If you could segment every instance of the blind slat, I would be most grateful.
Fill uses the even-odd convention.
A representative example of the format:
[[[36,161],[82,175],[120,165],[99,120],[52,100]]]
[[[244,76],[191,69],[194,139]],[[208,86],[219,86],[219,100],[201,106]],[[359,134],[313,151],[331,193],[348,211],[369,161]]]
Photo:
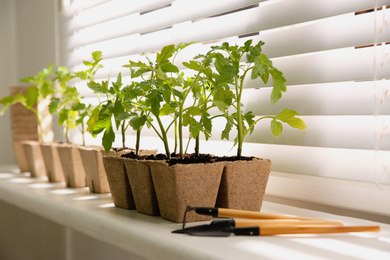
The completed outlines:
[[[271,88],[251,89],[246,89],[243,93],[243,100],[245,100],[245,109],[250,110],[257,115],[268,115],[276,114],[284,108],[288,107],[297,111],[302,115],[372,115],[376,112],[379,115],[390,115],[390,102],[388,102],[388,96],[384,94],[386,87],[390,84],[390,80],[383,80],[375,82],[373,81],[361,82],[342,82],[334,83],[287,86],[287,91],[277,103],[271,106],[270,103]],[[387,102],[382,102],[383,98]]]
[[[260,121],[252,135],[247,137],[243,154],[272,159],[274,171],[376,183],[390,184],[390,174],[388,164],[390,160],[390,139],[386,129],[390,124],[390,105],[388,92],[390,81],[390,63],[388,58],[390,51],[390,26],[383,26],[390,15],[390,8],[374,10],[375,6],[389,5],[389,0],[312,0],[270,0],[266,1],[246,0],[227,0],[205,1],[178,0],[174,1],[139,1],[134,5],[117,1],[111,1],[88,8],[79,13],[68,28],[63,27],[63,33],[69,40],[62,48],[68,67],[78,67],[82,60],[90,59],[90,53],[95,50],[103,51],[103,69],[96,75],[96,79],[105,79],[109,73],[113,81],[120,71],[125,82],[130,82],[129,70],[121,66],[132,60],[146,59],[140,53],[148,53],[153,61],[156,51],[169,44],[196,41],[201,42],[190,47],[178,56],[177,64],[180,69],[185,69],[180,63],[192,58],[195,54],[207,52],[210,47],[222,41],[241,44],[248,39],[262,40],[266,43],[263,47],[264,52],[283,73],[287,80],[288,90],[275,105],[270,106],[271,82],[265,85],[258,80],[246,80],[243,98],[244,109],[253,111],[256,116],[277,114],[285,108],[293,109],[300,113],[308,128],[302,131],[285,126],[285,131],[278,139],[274,138],[269,128],[270,121]],[[217,154],[234,155],[233,141],[219,141],[220,134],[224,127],[224,120],[215,120],[213,136],[210,142],[202,142],[201,151]],[[152,144],[164,149],[152,129],[143,129],[143,135],[147,141],[145,149]],[[85,85],[79,88],[83,94],[92,98],[93,94]],[[130,146],[134,140],[134,131],[128,131]],[[104,11],[101,16],[95,17],[98,10]],[[70,17],[63,17],[64,23]]]

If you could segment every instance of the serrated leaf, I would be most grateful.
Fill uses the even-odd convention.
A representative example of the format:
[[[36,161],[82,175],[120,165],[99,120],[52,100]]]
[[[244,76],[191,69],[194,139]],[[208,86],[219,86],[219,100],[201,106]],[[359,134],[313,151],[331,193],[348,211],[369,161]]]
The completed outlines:
[[[91,81],[87,83],[87,86],[95,92],[93,93],[102,93],[102,88],[101,84],[98,83],[93,81]]]
[[[110,127],[112,128],[112,124],[111,117],[107,115],[102,115],[104,116],[99,116],[99,117],[95,124],[93,129],[92,130],[92,134],[96,135],[97,134],[101,133],[104,129],[106,129]]]
[[[173,92],[175,96],[179,98],[179,100],[182,100],[183,99],[183,95],[181,91],[180,93],[180,91],[176,89],[172,89],[172,93]]]
[[[188,62],[183,62],[183,65],[188,68],[191,69],[195,70],[196,71],[200,71],[202,68],[202,66],[200,62],[195,61],[191,60],[188,64]]]
[[[5,106],[9,106],[15,103],[16,103],[17,99],[17,97],[12,95],[10,96],[3,97],[0,101],[0,105],[1,104]]]
[[[33,107],[37,102],[38,100],[39,95],[39,91],[37,87],[35,86],[31,86],[33,87],[29,87],[27,91],[25,96],[26,100],[26,107],[29,108]]]
[[[94,65],[93,64],[93,63],[89,61],[83,61],[83,63],[84,65],[89,67]]]
[[[85,71],[82,71],[75,73],[76,76],[83,80],[86,80],[88,76],[86,72]]]
[[[88,127],[87,126],[87,131],[92,133],[93,130],[99,117],[99,111],[100,111],[99,107],[95,107],[92,111],[90,116],[86,123]]]
[[[135,115],[132,113],[122,112],[118,114],[115,118],[116,120],[120,121],[127,120],[133,117]]]
[[[130,126],[136,131],[141,129],[145,124],[147,120],[147,117],[144,115],[140,116],[134,116],[130,121]]]
[[[50,114],[52,114],[58,109],[60,100],[59,98],[53,98],[55,97],[51,98],[51,101],[49,105],[49,110]]]
[[[293,110],[285,109],[278,115],[274,117],[274,118],[279,120],[288,124],[292,127],[300,129],[306,129],[306,126],[303,120],[294,116],[298,115],[298,113],[297,112]]]
[[[189,131],[191,135],[193,138],[197,138],[198,137],[200,132],[202,129],[202,128],[201,124],[194,119],[192,117],[193,121],[192,119],[189,125]]]
[[[286,80],[283,76],[282,72],[281,72],[275,68],[272,68],[270,71],[271,74],[273,79],[273,87],[271,95],[271,104],[275,104],[281,97],[282,96],[282,92],[286,92],[286,86],[285,84]]]
[[[161,116],[173,114],[176,110],[176,107],[172,107],[170,104],[166,103],[161,107],[160,112],[159,116],[160,115]]]
[[[92,53],[92,57],[95,62],[100,62],[98,61],[102,60],[102,52],[100,51],[95,51],[93,52]]]
[[[160,67],[163,72],[169,72],[178,73],[179,71],[179,70],[176,66],[169,62],[166,62],[162,63]]]
[[[103,135],[102,140],[102,144],[107,154],[110,150],[114,141],[115,141],[115,134],[111,125],[107,127]]]
[[[171,95],[171,91],[167,89],[166,89],[164,90],[163,91],[163,98],[165,102],[169,103],[170,101]]]
[[[251,74],[251,79],[253,80],[259,77],[261,77],[263,81],[266,84],[268,82],[269,74],[269,68],[266,64],[262,63],[260,56],[256,56],[254,59],[254,65]]]
[[[102,81],[101,85],[100,86],[100,92],[106,94],[104,93],[108,93],[108,81]],[[99,91],[99,86],[96,91],[96,92]]]
[[[254,129],[254,124],[253,126],[251,125],[255,123],[254,119],[255,117],[252,113],[252,111],[250,111],[246,113],[243,117],[243,119],[247,122],[248,126],[251,126],[250,129],[250,133],[252,133]]]
[[[70,111],[67,109],[63,109],[59,112],[58,117],[58,125],[62,125],[66,127],[67,125],[66,121],[67,122],[68,121],[69,113]]]
[[[223,131],[222,132],[221,137],[222,141],[224,139],[229,140],[229,135],[233,125],[230,120],[227,120],[227,122]]]
[[[184,126],[189,126],[187,125],[195,124],[196,122],[196,121],[190,114],[186,113],[184,113],[183,116],[183,121],[182,121]]]
[[[160,103],[162,100],[162,98],[159,91],[157,90],[152,90],[147,96],[146,104],[150,107],[151,111],[155,116],[159,116],[160,104]]]
[[[283,131],[283,125],[275,119],[271,120],[271,130],[274,136],[278,138]]]
[[[81,103],[74,103],[73,105],[72,103],[71,109],[75,111],[80,111],[86,108],[85,104]]]
[[[173,54],[175,50],[175,46],[172,44],[173,45],[168,45],[164,47],[163,48],[160,53],[157,53],[157,57],[156,59],[158,63],[162,63],[164,61],[168,61],[170,57],[172,57]]]
[[[187,113],[191,115],[192,116],[197,116],[202,114],[199,108],[195,106],[192,106],[187,108]]]
[[[137,68],[135,67],[142,68],[149,68],[146,64],[140,61],[136,62],[130,60],[129,63],[130,64],[123,65],[123,67],[132,68]]]

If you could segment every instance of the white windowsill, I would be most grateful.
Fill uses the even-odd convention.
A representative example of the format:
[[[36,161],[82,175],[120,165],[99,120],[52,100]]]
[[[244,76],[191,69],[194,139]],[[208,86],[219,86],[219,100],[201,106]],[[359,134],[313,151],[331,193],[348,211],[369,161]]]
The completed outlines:
[[[301,207],[306,204],[311,208],[332,213],[339,212],[355,217],[361,217],[390,224],[390,206],[385,206],[390,204],[390,185],[367,183],[355,181],[328,178],[298,174],[271,171],[270,178],[267,186],[266,195],[271,201],[287,202],[291,205],[298,205]]]
[[[227,238],[205,237],[194,237],[178,234],[172,234],[171,231],[180,228],[181,224],[166,221],[159,217],[154,217],[140,214],[133,210],[126,210],[113,207],[111,196],[107,194],[90,194],[87,188],[79,189],[72,189],[66,188],[64,183],[48,183],[46,179],[31,178],[24,174],[14,173],[10,169],[0,171],[0,199],[18,207],[107,243],[118,247],[133,254],[149,259],[259,259],[263,257],[267,259],[334,259],[390,259],[390,225],[335,215],[268,202],[264,202],[262,211],[283,214],[288,214],[323,218],[342,221],[347,225],[381,225],[381,233],[363,233],[312,235],[298,235],[266,237],[246,237],[232,236]]]

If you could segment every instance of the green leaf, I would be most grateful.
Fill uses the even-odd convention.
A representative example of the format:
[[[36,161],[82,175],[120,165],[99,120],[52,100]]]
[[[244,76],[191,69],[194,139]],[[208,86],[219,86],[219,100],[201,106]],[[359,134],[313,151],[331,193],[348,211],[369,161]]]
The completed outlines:
[[[153,90],[146,96],[147,98],[146,102],[149,106],[151,110],[151,111],[155,116],[159,116],[160,104],[161,101],[163,100],[159,91],[157,90]]]
[[[108,81],[102,81],[100,89],[101,94],[102,93],[108,93]],[[94,92],[98,92],[99,91],[99,87],[96,88],[98,89]]]
[[[55,97],[51,98],[51,101],[49,105],[49,110],[50,114],[52,114],[58,109],[60,100],[59,98],[53,98]]]
[[[92,134],[95,135],[100,133],[105,129],[109,128],[110,126],[112,129],[112,123],[111,118],[110,116],[103,114],[105,115],[99,116],[99,118],[96,122],[92,131]]]
[[[99,117],[100,108],[99,107],[95,107],[92,112],[88,120],[87,121],[87,131],[92,133],[97,121]]]
[[[134,116],[130,121],[130,126],[136,131],[141,129],[145,124],[147,120],[147,117],[144,115],[140,116]]]
[[[269,67],[265,64],[262,61],[260,56],[256,56],[254,59],[254,66],[252,70],[251,77],[252,80],[258,78],[256,77],[261,77],[263,81],[266,84],[268,82],[269,74]]]
[[[179,70],[176,66],[169,62],[166,62],[162,63],[160,67],[163,72],[171,72],[178,73],[179,71]]]
[[[136,114],[132,113],[122,112],[123,113],[120,113],[114,118],[119,121],[127,120],[133,117]]]
[[[102,85],[96,82],[92,81],[91,81],[87,83],[87,86],[95,92],[93,93],[102,93]]]
[[[173,54],[175,50],[175,46],[172,44],[173,45],[168,45],[163,48],[160,53],[157,54],[157,59],[156,59],[158,63],[162,63],[164,61],[168,61],[170,57],[172,57]]]
[[[204,128],[205,138],[206,136],[206,141],[211,137],[212,127],[212,122],[210,118],[210,114],[206,112],[203,112],[201,119],[202,124]]]
[[[192,119],[189,125],[189,132],[190,132],[192,137],[195,138],[197,138],[198,137],[200,132],[202,129],[202,128],[201,124],[194,119],[192,117],[193,121]]]
[[[141,68],[145,68],[149,69],[149,67],[144,63],[140,61],[136,62],[129,60],[129,64],[123,65],[123,67],[132,68],[137,68],[135,67]]]
[[[167,103],[166,103],[161,107],[159,115],[161,116],[173,114],[176,110],[176,107],[174,107]]]
[[[255,123],[254,119],[255,117],[252,113],[252,111],[248,111],[244,116],[243,114],[243,119],[247,122],[248,126],[253,126],[251,127],[250,128],[250,133],[252,133],[254,129],[254,121]]]
[[[275,119],[274,118],[271,122],[271,130],[273,134],[275,137],[279,137],[280,135],[283,131],[283,127],[282,123],[279,122]]]
[[[223,131],[222,132],[221,137],[222,141],[224,139],[229,140],[229,134],[231,130],[233,125],[230,120],[227,120],[227,122]]]
[[[100,62],[98,61],[102,60],[102,52],[100,51],[95,51],[93,52],[92,53],[92,57],[95,62]]]
[[[115,134],[113,130],[112,125],[109,125],[106,129],[103,136],[102,140],[102,144],[107,154],[110,150],[114,141],[115,141]]]
[[[37,87],[35,86],[31,86],[33,87],[29,87],[27,91],[25,96],[26,98],[26,106],[27,108],[31,108],[37,103],[39,96],[39,91]]]
[[[4,97],[0,100],[0,104],[4,105],[5,106],[9,106],[17,102],[17,100],[16,96],[11,95],[9,96]]]
[[[273,87],[271,95],[271,104],[275,104],[281,97],[282,96],[282,92],[286,92],[286,86],[285,84],[286,80],[283,76],[282,72],[281,72],[275,68],[272,68],[270,71],[271,74],[273,79]]]
[[[78,72],[76,72],[75,75],[79,78],[83,80],[86,80],[88,76],[87,73],[88,72],[82,71]]]
[[[192,118],[190,114],[186,113],[184,113],[182,117],[184,119],[182,120],[183,126],[187,126],[191,124],[191,123],[195,123],[194,122],[192,122],[196,120]]]
[[[169,103],[170,101],[171,95],[171,91],[169,89],[165,89],[164,91],[163,89],[163,98],[165,102]]]
[[[199,108],[194,106],[189,107],[187,109],[187,113],[191,115],[191,116],[195,116],[200,115],[202,114]]]
[[[172,89],[172,93],[173,92],[175,96],[179,98],[179,100],[182,100],[183,99],[183,95],[181,91],[180,93],[180,91],[176,89]]]
[[[196,71],[200,71],[202,68],[202,66],[200,62],[195,61],[191,60],[188,64],[188,62],[183,62],[183,65],[188,68],[191,69],[195,70]]]
[[[85,109],[86,108],[85,104],[81,103],[74,103],[73,105],[72,103],[71,109],[74,111],[80,111]]]
[[[306,129],[306,126],[303,120],[294,116],[298,115],[298,113],[297,112],[293,110],[285,109],[278,115],[274,117],[274,118],[279,120],[288,124],[292,127],[300,129]]]

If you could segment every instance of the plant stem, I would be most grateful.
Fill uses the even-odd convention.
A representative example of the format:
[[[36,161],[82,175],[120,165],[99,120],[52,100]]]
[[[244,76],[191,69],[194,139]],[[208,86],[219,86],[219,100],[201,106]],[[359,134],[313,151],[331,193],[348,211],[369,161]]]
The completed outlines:
[[[195,139],[195,155],[198,156],[199,156],[199,134]]]
[[[183,125],[182,120],[183,109],[182,104],[179,109],[179,123],[178,121],[179,127],[178,126],[179,136],[179,151],[180,159],[183,159],[183,138],[182,129]]]
[[[156,116],[156,118],[158,122],[161,132],[162,136],[162,140],[164,144],[164,146],[166,153],[168,159],[170,159],[171,155],[170,157],[170,152],[168,143],[166,131],[165,132],[164,127],[159,116]]]
[[[174,126],[175,140],[174,147],[174,151],[175,155],[177,153],[178,139],[178,130],[177,117],[174,121]]]
[[[121,123],[121,128],[122,142],[122,148],[125,148],[125,121],[123,121],[122,125]]]
[[[140,155],[139,154],[140,140],[141,134],[141,130],[137,130],[136,133],[136,156]]]
[[[66,143],[69,143],[69,128],[67,127],[65,127],[64,131],[65,129],[65,135]]]
[[[81,125],[82,131],[81,129],[82,137],[82,143],[84,147],[85,145],[85,127],[84,123],[85,122],[81,123]]]
[[[242,113],[241,112],[241,94],[238,79],[236,76],[235,81],[236,93],[237,113],[237,128],[238,132],[237,141],[238,148],[237,149],[237,155],[240,159],[242,151],[243,135]]]
[[[237,122],[238,138],[237,142],[238,146],[237,153],[238,158],[240,158],[242,154],[242,148],[244,137],[244,133],[242,116],[241,105],[241,99],[243,86],[245,77],[250,68],[246,70],[245,70],[240,82],[239,82],[237,77],[235,78],[236,94],[237,114]]]

